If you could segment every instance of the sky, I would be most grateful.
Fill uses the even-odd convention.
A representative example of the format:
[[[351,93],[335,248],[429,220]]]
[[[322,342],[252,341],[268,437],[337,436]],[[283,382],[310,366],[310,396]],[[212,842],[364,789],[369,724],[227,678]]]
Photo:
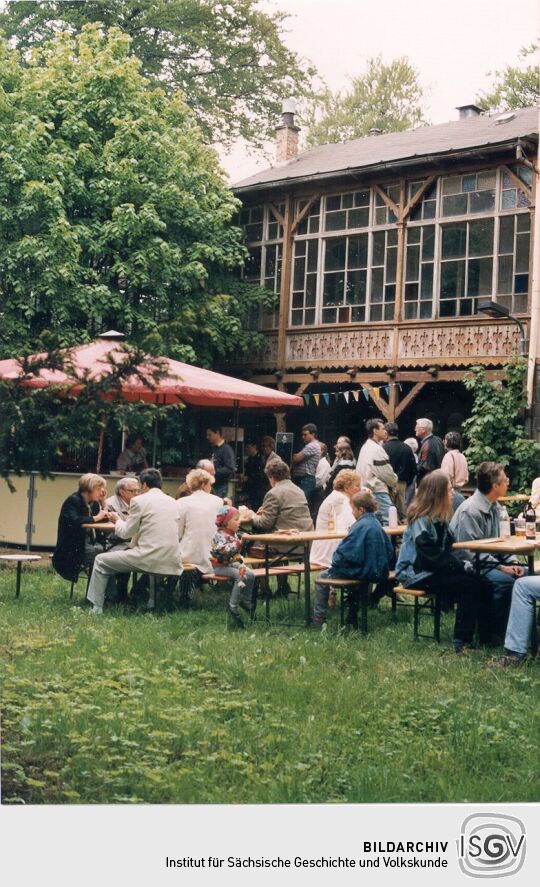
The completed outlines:
[[[399,0],[264,0],[263,8],[283,11],[291,15],[285,24],[284,42],[313,63],[332,90],[346,89],[350,77],[364,73],[367,59],[380,54],[386,63],[404,54],[416,66],[425,95],[423,107],[426,118],[434,124],[457,119],[456,106],[473,102],[479,91],[488,89],[491,79],[488,73],[516,63],[520,48],[533,42],[539,35],[539,4],[537,0]],[[271,165],[271,161],[244,143],[237,143],[229,155],[221,154],[222,162],[232,182],[239,180]],[[272,159],[272,144],[267,148]]]

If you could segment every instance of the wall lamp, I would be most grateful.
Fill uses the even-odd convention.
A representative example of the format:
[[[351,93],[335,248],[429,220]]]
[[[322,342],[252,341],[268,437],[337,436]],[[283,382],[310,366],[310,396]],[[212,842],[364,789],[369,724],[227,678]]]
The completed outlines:
[[[524,327],[520,320],[510,313],[510,311],[504,305],[488,299],[479,299],[477,303],[477,311],[494,318],[499,318],[503,317],[513,321],[518,326],[520,338],[519,345],[519,353],[522,358],[526,353],[525,344],[526,340]]]

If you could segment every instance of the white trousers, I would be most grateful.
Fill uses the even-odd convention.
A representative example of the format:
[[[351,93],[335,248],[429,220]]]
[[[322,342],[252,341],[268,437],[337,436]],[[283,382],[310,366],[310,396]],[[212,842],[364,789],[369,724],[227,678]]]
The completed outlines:
[[[98,607],[103,607],[108,581],[111,576],[118,573],[137,572],[144,572],[144,565],[139,558],[134,558],[131,549],[112,551],[98,555],[95,559],[87,596],[89,601]],[[179,568],[176,575],[181,575],[183,569]]]

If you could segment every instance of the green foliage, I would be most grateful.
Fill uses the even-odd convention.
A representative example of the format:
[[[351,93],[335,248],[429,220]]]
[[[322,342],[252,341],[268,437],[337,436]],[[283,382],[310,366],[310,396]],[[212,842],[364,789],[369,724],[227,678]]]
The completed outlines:
[[[370,615],[370,635],[337,635],[332,624],[324,635],[284,626],[267,628],[262,621],[243,633],[225,630],[226,590],[198,596],[193,609],[152,616],[112,608],[98,621],[78,606],[70,606],[67,583],[42,569],[24,574],[21,599],[14,600],[14,572],[0,573],[3,744],[2,753],[2,802],[8,804],[147,803],[449,803],[530,802],[538,798],[538,704],[538,673],[534,665],[497,674],[484,667],[485,657],[459,658],[431,643],[413,641],[410,610],[401,609],[394,625],[389,608]],[[454,615],[443,616],[443,645],[450,646]]]
[[[169,96],[162,90],[150,88],[130,50],[129,38],[116,29],[106,33],[89,24],[75,37],[63,32],[42,48],[31,51],[25,65],[4,41],[0,45],[0,338],[0,356],[11,356],[39,346],[43,331],[57,331],[60,345],[79,344],[110,328],[119,329],[150,352],[209,365],[216,353],[222,355],[249,348],[254,337],[247,332],[247,318],[261,291],[236,280],[246,254],[241,231],[230,223],[239,205],[229,190],[214,151],[204,146],[196,119],[177,93]]]
[[[473,470],[483,461],[496,461],[505,466],[511,479],[511,487],[514,492],[529,492],[532,480],[539,474],[540,444],[526,436],[522,421],[522,416],[526,401],[526,393],[523,384],[528,365],[522,360],[514,360],[505,365],[505,381],[488,381],[484,367],[474,367],[470,376],[464,379],[464,386],[473,393],[474,401],[470,417],[463,423],[463,431],[468,444],[465,453]]]
[[[282,38],[286,14],[261,9],[259,0],[89,0],[74,2],[8,2],[0,19],[0,27],[22,52],[49,41],[60,27],[79,32],[87,22],[100,22],[107,27],[117,26],[132,39],[133,52],[141,61],[143,73],[166,88],[180,90],[190,108],[194,111],[207,139],[215,143],[228,144],[240,136],[258,145],[272,135],[283,97],[307,94],[313,70],[284,45]]]
[[[527,47],[523,47],[519,54],[520,62],[516,65],[508,65],[501,71],[494,72],[494,81],[491,91],[478,95],[477,100],[478,105],[487,110],[503,111],[535,106],[540,98],[540,73],[538,55],[538,44],[534,43]],[[527,60],[532,56],[532,64],[527,64]]]
[[[415,128],[425,123],[420,105],[423,92],[418,80],[418,72],[406,57],[398,58],[386,65],[380,56],[368,60],[366,73],[351,79],[351,89],[344,93],[325,90],[313,99],[303,114],[304,124],[309,127],[307,142],[308,147],[330,143],[343,142],[366,136],[371,128],[376,128],[386,132],[400,131]]]

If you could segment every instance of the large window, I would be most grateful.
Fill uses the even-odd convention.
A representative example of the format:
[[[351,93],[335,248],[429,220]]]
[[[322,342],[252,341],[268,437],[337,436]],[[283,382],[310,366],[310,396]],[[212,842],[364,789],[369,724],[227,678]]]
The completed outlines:
[[[456,173],[429,180],[419,177],[406,182],[403,194],[406,203],[423,192],[406,221],[402,277],[401,318],[406,321],[469,316],[476,314],[478,297],[495,298],[513,312],[526,312],[529,285],[530,219],[528,188],[532,185],[532,171],[516,163],[510,168],[503,167]],[[322,324],[393,323],[397,299],[398,229],[396,216],[385,200],[385,196],[398,206],[402,187],[395,182],[378,187],[353,189],[312,199],[308,196],[297,199],[292,210],[296,217],[308,207],[294,234],[292,262],[289,324],[298,327]],[[240,217],[249,241],[250,257],[244,277],[276,293],[280,291],[283,230],[269,205],[245,208]],[[278,310],[262,312],[258,324],[267,329],[277,326]],[[275,204],[282,217],[285,207]]]

